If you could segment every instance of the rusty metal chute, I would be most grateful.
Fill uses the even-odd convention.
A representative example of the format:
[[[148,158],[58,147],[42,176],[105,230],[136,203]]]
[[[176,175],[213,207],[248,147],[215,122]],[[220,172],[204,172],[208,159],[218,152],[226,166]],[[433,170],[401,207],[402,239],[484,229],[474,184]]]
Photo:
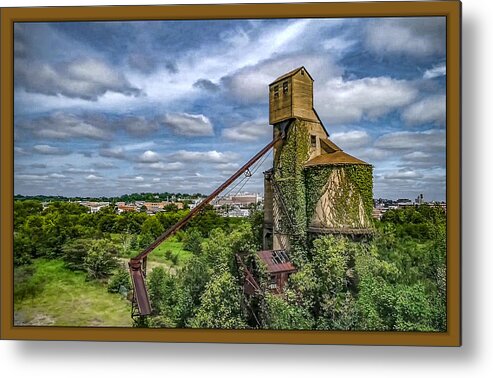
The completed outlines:
[[[281,140],[283,136],[279,136],[268,144],[207,197],[178,222],[169,228],[163,233],[150,245],[138,255],[130,259],[128,264],[133,287],[132,316],[143,316],[150,315],[152,310],[145,283],[145,267],[147,256],[164,241],[173,235],[188,223],[194,217],[200,213],[210,202],[244,173],[251,177],[249,168],[267,153],[277,142]]]

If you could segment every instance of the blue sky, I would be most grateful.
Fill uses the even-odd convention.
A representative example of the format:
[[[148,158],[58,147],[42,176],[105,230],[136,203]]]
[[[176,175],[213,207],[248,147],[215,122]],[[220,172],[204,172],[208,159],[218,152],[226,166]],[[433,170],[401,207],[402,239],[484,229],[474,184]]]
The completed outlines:
[[[24,195],[47,194],[73,196],[109,196],[135,192],[211,192],[272,138],[272,127],[268,123],[268,83],[284,73],[303,64],[313,77],[315,107],[333,140],[345,151],[374,165],[374,198],[414,198],[422,192],[427,200],[445,200],[445,18],[369,18],[365,19],[305,19],[197,21],[18,23],[14,27],[15,49],[14,83],[15,193]],[[244,189],[262,192],[262,176],[257,174]]]

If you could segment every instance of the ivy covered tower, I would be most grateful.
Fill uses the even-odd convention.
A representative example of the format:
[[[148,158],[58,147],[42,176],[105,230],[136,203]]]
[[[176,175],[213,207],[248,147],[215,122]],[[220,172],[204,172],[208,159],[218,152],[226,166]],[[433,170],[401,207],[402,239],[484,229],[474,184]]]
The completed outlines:
[[[310,234],[345,234],[358,235],[371,233],[371,217],[373,205],[372,185],[372,169],[371,165],[346,153],[329,139],[329,135],[313,106],[313,79],[304,67],[300,67],[278,78],[269,85],[269,120],[273,127],[274,138],[283,137],[274,147],[274,159],[273,168],[264,173],[264,250],[285,250],[290,252],[294,262],[303,258],[301,251],[306,250],[306,242]]]

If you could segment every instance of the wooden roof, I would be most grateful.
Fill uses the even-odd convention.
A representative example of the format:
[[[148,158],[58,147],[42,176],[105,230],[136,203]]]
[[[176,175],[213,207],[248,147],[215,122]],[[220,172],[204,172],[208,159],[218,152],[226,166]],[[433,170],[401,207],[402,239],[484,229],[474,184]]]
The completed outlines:
[[[303,65],[279,77],[272,82],[269,86],[294,75],[299,71],[303,68],[305,72],[312,81],[315,81]]]
[[[320,139],[321,145],[321,146],[327,153],[331,153],[337,151],[342,151],[342,149],[340,148],[333,142],[329,139]]]
[[[348,154],[341,150],[330,153],[324,153],[308,161],[304,166],[307,167],[322,165],[346,165],[350,164],[369,165],[369,164]]]

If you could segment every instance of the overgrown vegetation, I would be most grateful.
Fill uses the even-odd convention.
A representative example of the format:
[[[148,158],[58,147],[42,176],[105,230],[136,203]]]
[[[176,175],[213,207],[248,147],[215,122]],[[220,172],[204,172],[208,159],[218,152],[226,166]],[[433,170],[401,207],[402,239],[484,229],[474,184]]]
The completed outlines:
[[[282,214],[280,221],[282,228],[282,232],[289,235],[289,243],[293,260],[301,265],[306,258],[306,236],[307,222],[306,213],[304,172],[303,167],[309,156],[309,138],[307,129],[304,122],[298,120],[291,124],[290,129],[285,140],[275,158],[277,159],[274,178],[286,203],[290,206],[286,209],[290,214]]]
[[[242,281],[233,262],[235,252],[243,252],[254,256],[255,246],[250,243],[253,237],[251,226],[245,226],[230,234],[215,229],[201,244],[201,252],[194,255],[177,274],[161,269],[152,271],[148,282],[155,314],[150,318],[150,326],[163,327],[239,328],[292,329],[424,331],[446,331],[445,264],[445,215],[442,209],[421,206],[392,212],[381,222],[377,222],[377,230],[372,239],[356,240],[346,237],[327,236],[316,239],[305,252],[307,259],[290,278],[287,289],[281,297],[265,291],[263,296],[248,300],[240,294]],[[415,230],[407,226],[410,221],[417,227],[424,224],[430,229],[426,236],[415,237]],[[266,288],[268,283],[265,273],[260,273],[262,287]],[[255,309],[258,322],[251,316],[251,308]],[[403,223],[394,223],[397,218]]]
[[[117,216],[112,207],[104,208],[97,213],[91,214],[80,204],[68,202],[53,202],[43,209],[41,202],[34,200],[14,201],[14,243],[15,287],[14,296],[19,312],[18,323],[44,323],[36,320],[36,310],[45,318],[52,319],[57,324],[65,324],[59,307],[74,295],[69,290],[65,290],[65,284],[77,285],[77,291],[93,310],[100,307],[90,303],[100,301],[99,295],[102,289],[105,302],[113,300],[116,309],[123,304],[126,309],[125,326],[130,324],[129,298],[131,287],[126,266],[126,259],[137,254],[157,237],[162,232],[187,214],[188,210],[174,210],[152,216],[142,213],[124,213]],[[221,217],[209,207],[184,230],[160,245],[149,258],[148,270],[160,268],[167,269],[174,275],[195,255],[201,255],[201,241],[207,239],[214,229],[220,228],[230,232],[238,228],[245,220]],[[101,320],[84,322],[84,316],[75,321],[74,325],[113,325],[111,316],[102,315]],[[56,265],[56,269],[45,270],[49,261]],[[59,298],[53,295],[56,285],[60,285]],[[74,309],[69,306],[65,310],[70,312]],[[95,318],[99,319],[99,313],[94,313]],[[109,311],[112,305],[106,302]],[[88,297],[82,292],[87,289]],[[123,324],[120,319],[115,325]],[[46,271],[53,275],[41,273]],[[100,308],[103,313],[107,310]]]
[[[149,267],[147,281],[153,312],[143,325],[153,327],[240,328],[350,330],[446,331],[446,218],[443,209],[424,205],[400,210],[390,210],[375,225],[375,234],[370,239],[354,240],[347,237],[325,236],[300,246],[298,251],[303,258],[296,261],[298,271],[290,277],[285,294],[278,296],[269,293],[247,300],[242,293],[242,276],[235,263],[235,253],[242,253],[252,260],[259,248],[262,214],[257,211],[249,219],[230,223],[211,214],[203,217],[206,225],[197,223],[161,245]],[[131,288],[128,275],[124,264],[128,257],[140,250],[139,238],[160,229],[155,220],[164,228],[177,215],[155,216],[153,222],[147,222],[146,233],[142,234],[142,228],[149,216],[140,214],[119,216],[111,213],[87,214],[74,204],[64,203],[43,209],[35,203],[24,202],[15,205],[15,300],[16,324],[65,325],[78,326],[131,325],[129,296]],[[269,285],[264,271],[259,282],[264,289]],[[116,221],[116,226],[107,221],[108,216]]]

